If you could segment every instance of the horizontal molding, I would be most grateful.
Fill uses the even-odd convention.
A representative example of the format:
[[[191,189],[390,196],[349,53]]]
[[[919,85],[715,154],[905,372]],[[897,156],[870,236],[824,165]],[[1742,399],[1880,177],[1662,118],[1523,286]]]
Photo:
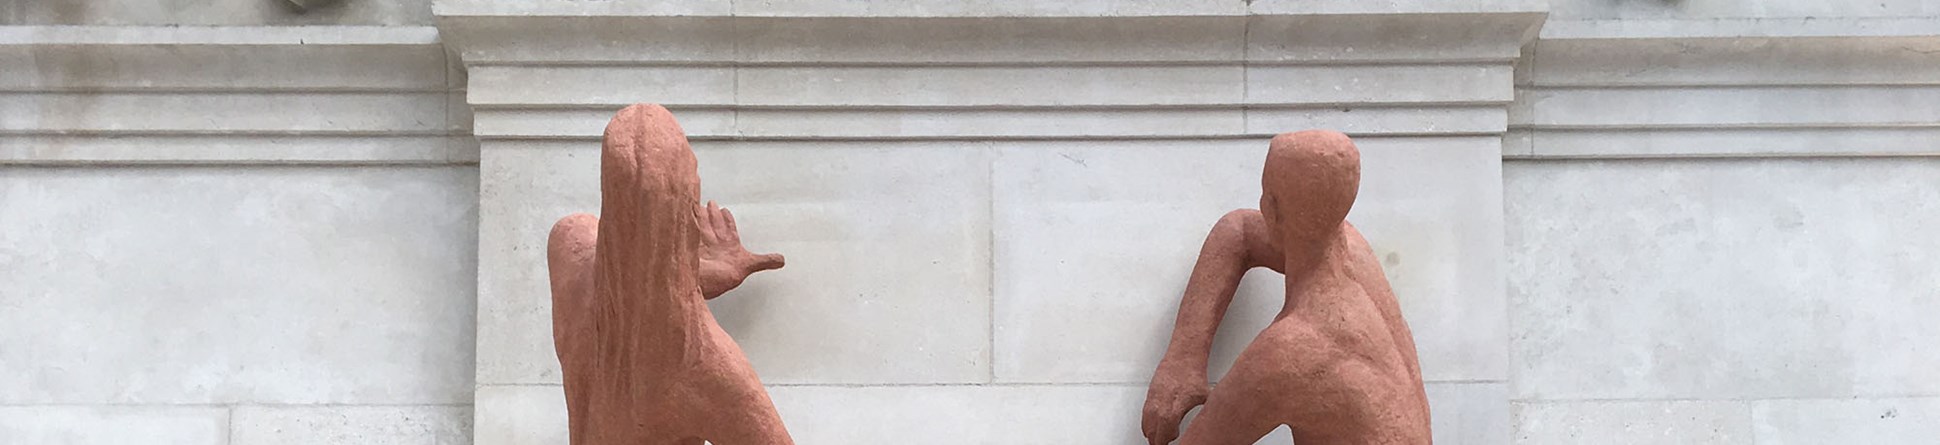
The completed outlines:
[[[1256,146],[1263,150],[1274,135],[1221,134],[1156,138],[1014,139],[981,137],[972,139],[756,139],[700,138],[691,139],[695,150],[767,149],[798,150],[874,148],[881,149],[927,148],[956,148],[971,149],[993,147],[1020,148],[1067,148],[1089,146],[1118,148],[1139,147],[1179,147],[1184,146],[1217,147],[1239,145]],[[1500,137],[1495,135],[1438,134],[1432,135],[1351,135],[1362,150],[1377,150],[1455,146],[1471,147],[1496,143]],[[599,137],[562,137],[558,138],[480,138],[479,151],[510,150],[600,150]]]
[[[1540,13],[1230,15],[929,18],[889,17],[756,17],[661,15],[553,15],[533,17],[445,15],[441,23],[450,44],[468,65],[539,64],[577,65],[641,63],[838,64],[962,64],[995,63],[1090,64],[1103,63],[1252,62],[1302,64],[1505,62],[1514,60],[1542,17]]]
[[[1775,86],[1940,85],[1940,36],[1917,37],[1855,37],[1596,40],[1544,39],[1535,43],[1531,59],[1536,68],[1528,74],[1527,84],[1550,87],[1710,86]]]
[[[733,67],[501,66],[476,66],[470,72],[469,103],[480,108],[504,104],[602,104],[641,101],[667,103],[771,106],[901,106],[905,107],[1002,106],[1185,106],[1204,104],[1508,103],[1513,99],[1511,65],[1504,63],[1448,65],[1272,66],[1217,65],[1201,66],[1003,67]]]
[[[1505,158],[1525,159],[1570,158],[1575,159],[1614,158],[1793,157],[1936,156],[1940,156],[1940,126],[1910,128],[1665,128],[1614,130],[1560,129],[1535,130],[1524,134],[1512,130],[1511,135],[1527,135],[1527,142],[1515,137],[1505,138]]]
[[[1779,37],[1745,31],[1753,37],[1714,37],[1697,31],[1684,38],[1671,34],[1573,34],[1545,29],[1529,64],[1519,73],[1517,99],[1509,109],[1510,132],[1504,138],[1505,158],[1819,157],[1832,156],[1940,156],[1940,92],[1940,35],[1903,35],[1856,30],[1834,38],[1804,31]],[[1721,21],[1727,25],[1790,23],[1783,20]],[[1661,25],[1646,19],[1636,24],[1644,30]],[[1861,18],[1850,23],[1899,23]]]
[[[14,133],[29,132],[64,133],[117,132],[277,132],[289,134],[357,134],[379,132],[418,133],[434,132],[449,133],[463,129],[466,123],[452,118],[447,108],[461,104],[454,93],[255,93],[231,94],[219,93],[0,93],[0,132]]]
[[[464,72],[449,61],[435,26],[306,26],[302,27],[0,26],[0,164],[464,164],[477,162],[476,141],[469,136],[471,119],[463,99]]]
[[[1811,37],[1881,37],[1904,36],[1940,36],[1940,17],[1795,17],[1789,18],[1619,19],[1581,20],[1550,20],[1543,24],[1540,38],[1544,40],[1557,39],[1671,39],[1771,37],[1788,38]]]
[[[1177,60],[1085,61],[998,61],[976,62],[898,61],[755,61],[751,62],[723,61],[599,60],[533,61],[507,61],[481,62],[469,64],[472,69],[507,67],[546,68],[581,67],[663,68],[881,68],[908,69],[935,68],[1115,68],[1190,67],[1229,67],[1322,66],[1345,67],[1418,66],[1504,64],[1512,63],[1514,58],[1485,58],[1433,60],[1426,61],[1401,59],[1387,60],[1273,61]]]
[[[13,165],[208,164],[477,164],[479,143],[469,135],[310,135],[290,136],[261,134],[197,135],[175,134],[120,135],[110,136],[20,135],[0,134],[0,164]]]
[[[64,26],[0,26],[0,92],[248,91],[294,91],[432,92],[461,90],[464,73],[448,59],[436,28],[375,26],[232,27]]]
[[[0,46],[0,91],[16,92],[37,91],[103,92],[108,91],[349,91],[392,92],[448,91],[462,88],[462,84],[451,84],[442,48],[435,45],[413,45],[401,47],[339,46],[293,44],[286,46],[104,46],[70,45]]]
[[[1216,0],[1142,1],[1082,1],[1048,2],[1021,0],[991,0],[972,2],[953,0],[913,0],[889,2],[834,2],[811,0],[775,0],[753,1],[709,0],[670,2],[547,1],[537,2],[514,0],[442,0],[434,3],[434,13],[445,18],[453,16],[615,16],[638,17],[666,16],[689,17],[940,18],[1021,18],[1100,17],[1120,18],[1196,16],[1436,14],[1483,13],[1541,13],[1547,10],[1547,3],[1539,0],[1488,0],[1461,2],[1430,0],[1394,0],[1379,2],[1348,0],[1255,0],[1247,2]]]
[[[335,45],[399,46],[439,45],[439,29],[429,26],[83,26],[53,25],[49,26],[0,26],[0,46],[23,45],[37,46],[58,45],[91,45],[188,46],[207,45],[230,46]]]
[[[1227,13],[1144,13],[1132,10],[1192,8],[1195,1],[1129,6],[1098,14],[957,14],[981,8],[1022,8],[1040,12],[1097,6],[1050,4],[873,3],[864,14],[744,15],[700,2],[566,5],[473,1],[439,2],[438,13],[447,43],[468,67],[467,102],[475,112],[475,134],[484,141],[577,143],[596,140],[608,117],[625,103],[648,102],[670,105],[695,141],[1012,141],[1252,139],[1305,128],[1334,128],[1362,136],[1491,136],[1507,129],[1505,106],[1514,99],[1512,65],[1542,18],[1540,1],[1504,0],[1479,9],[1413,0],[1380,5],[1332,1],[1295,7],[1262,2],[1204,2]],[[915,16],[880,12],[912,7]],[[1275,10],[1255,14],[1253,5]]]
[[[1071,109],[945,108],[897,109],[698,107],[671,106],[690,138],[738,140],[842,140],[1107,139],[1242,138],[1266,137],[1283,132],[1314,128],[1329,128],[1360,135],[1468,135],[1501,133],[1506,127],[1506,112],[1499,106],[1422,107],[1413,105],[1377,107],[1274,108],[1224,107],[1120,107]],[[597,140],[617,105],[600,107],[546,108],[486,108],[475,110],[479,139],[542,139]]]
[[[1940,85],[1932,86],[1797,86],[1761,87],[1525,88],[1512,109],[1513,123],[1536,127],[1613,128],[1644,128],[1710,126],[1856,126],[1940,123]]]

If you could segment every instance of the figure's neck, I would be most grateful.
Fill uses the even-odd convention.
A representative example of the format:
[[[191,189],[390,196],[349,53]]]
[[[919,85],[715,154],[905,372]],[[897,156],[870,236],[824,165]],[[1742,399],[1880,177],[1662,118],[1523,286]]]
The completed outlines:
[[[1283,261],[1284,273],[1291,278],[1297,275],[1307,273],[1326,263],[1326,258],[1334,253],[1341,243],[1345,222],[1324,232],[1302,237],[1283,237],[1290,242],[1283,243],[1281,253]]]
[[[1313,300],[1314,289],[1325,289],[1341,286],[1344,276],[1333,269],[1341,264],[1334,259],[1342,245],[1342,231],[1337,229],[1302,244],[1292,245],[1282,251],[1285,256],[1286,303],[1279,317],[1284,317],[1302,307],[1321,302]]]

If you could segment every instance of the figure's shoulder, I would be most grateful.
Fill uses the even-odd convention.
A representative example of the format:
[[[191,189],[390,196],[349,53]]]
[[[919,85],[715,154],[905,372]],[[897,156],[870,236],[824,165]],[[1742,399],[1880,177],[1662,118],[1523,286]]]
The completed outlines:
[[[1242,208],[1229,211],[1220,217],[1215,226],[1224,225],[1236,225],[1259,223],[1264,223],[1264,218],[1259,209]]]

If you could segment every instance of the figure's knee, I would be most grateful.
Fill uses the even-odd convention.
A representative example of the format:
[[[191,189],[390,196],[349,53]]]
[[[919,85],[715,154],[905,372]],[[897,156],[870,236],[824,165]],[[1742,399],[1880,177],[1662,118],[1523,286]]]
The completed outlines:
[[[1216,392],[1197,416],[1190,421],[1178,443],[1182,445],[1252,445],[1280,425],[1272,420],[1274,414],[1260,409],[1255,404],[1243,403],[1248,397],[1222,396]]]
[[[547,255],[547,264],[553,299],[556,328],[563,328],[572,318],[584,315],[581,308],[590,303],[592,289],[591,276],[595,260],[598,218],[589,214],[580,213],[568,216],[555,223],[548,238]]]
[[[593,246],[597,236],[598,216],[586,213],[575,213],[562,218],[553,225],[548,238],[548,249],[550,253],[555,255]]]

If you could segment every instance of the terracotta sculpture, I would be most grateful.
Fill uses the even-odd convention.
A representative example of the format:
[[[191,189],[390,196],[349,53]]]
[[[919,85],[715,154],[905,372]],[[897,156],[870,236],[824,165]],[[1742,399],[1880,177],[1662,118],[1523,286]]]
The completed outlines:
[[[547,249],[553,298],[555,344],[563,372],[572,445],[661,444],[773,445],[793,444],[763,386],[734,341],[721,329],[704,302],[738,286],[748,274],[783,266],[780,255],[753,255],[741,247],[732,214],[714,204],[700,205],[696,159],[681,128],[667,110],[657,105],[634,105],[621,110],[606,126],[601,157],[601,215],[575,214],[561,219],[552,229]]]
[[[1280,135],[1272,139],[1265,168],[1260,210],[1238,209],[1221,218],[1206,239],[1183,296],[1171,341],[1150,385],[1143,413],[1142,429],[1151,444],[1168,444],[1178,437],[1184,445],[1251,444],[1280,425],[1288,425],[1297,445],[1354,444],[1430,444],[1429,412],[1412,336],[1374,254],[1360,233],[1345,220],[1359,188],[1359,153],[1347,136],[1331,131],[1305,131]],[[1278,316],[1245,348],[1216,388],[1208,388],[1207,363],[1213,337],[1245,271],[1261,266],[1286,274],[1286,302]],[[1207,405],[1179,438],[1179,425],[1187,412],[1202,403]]]

